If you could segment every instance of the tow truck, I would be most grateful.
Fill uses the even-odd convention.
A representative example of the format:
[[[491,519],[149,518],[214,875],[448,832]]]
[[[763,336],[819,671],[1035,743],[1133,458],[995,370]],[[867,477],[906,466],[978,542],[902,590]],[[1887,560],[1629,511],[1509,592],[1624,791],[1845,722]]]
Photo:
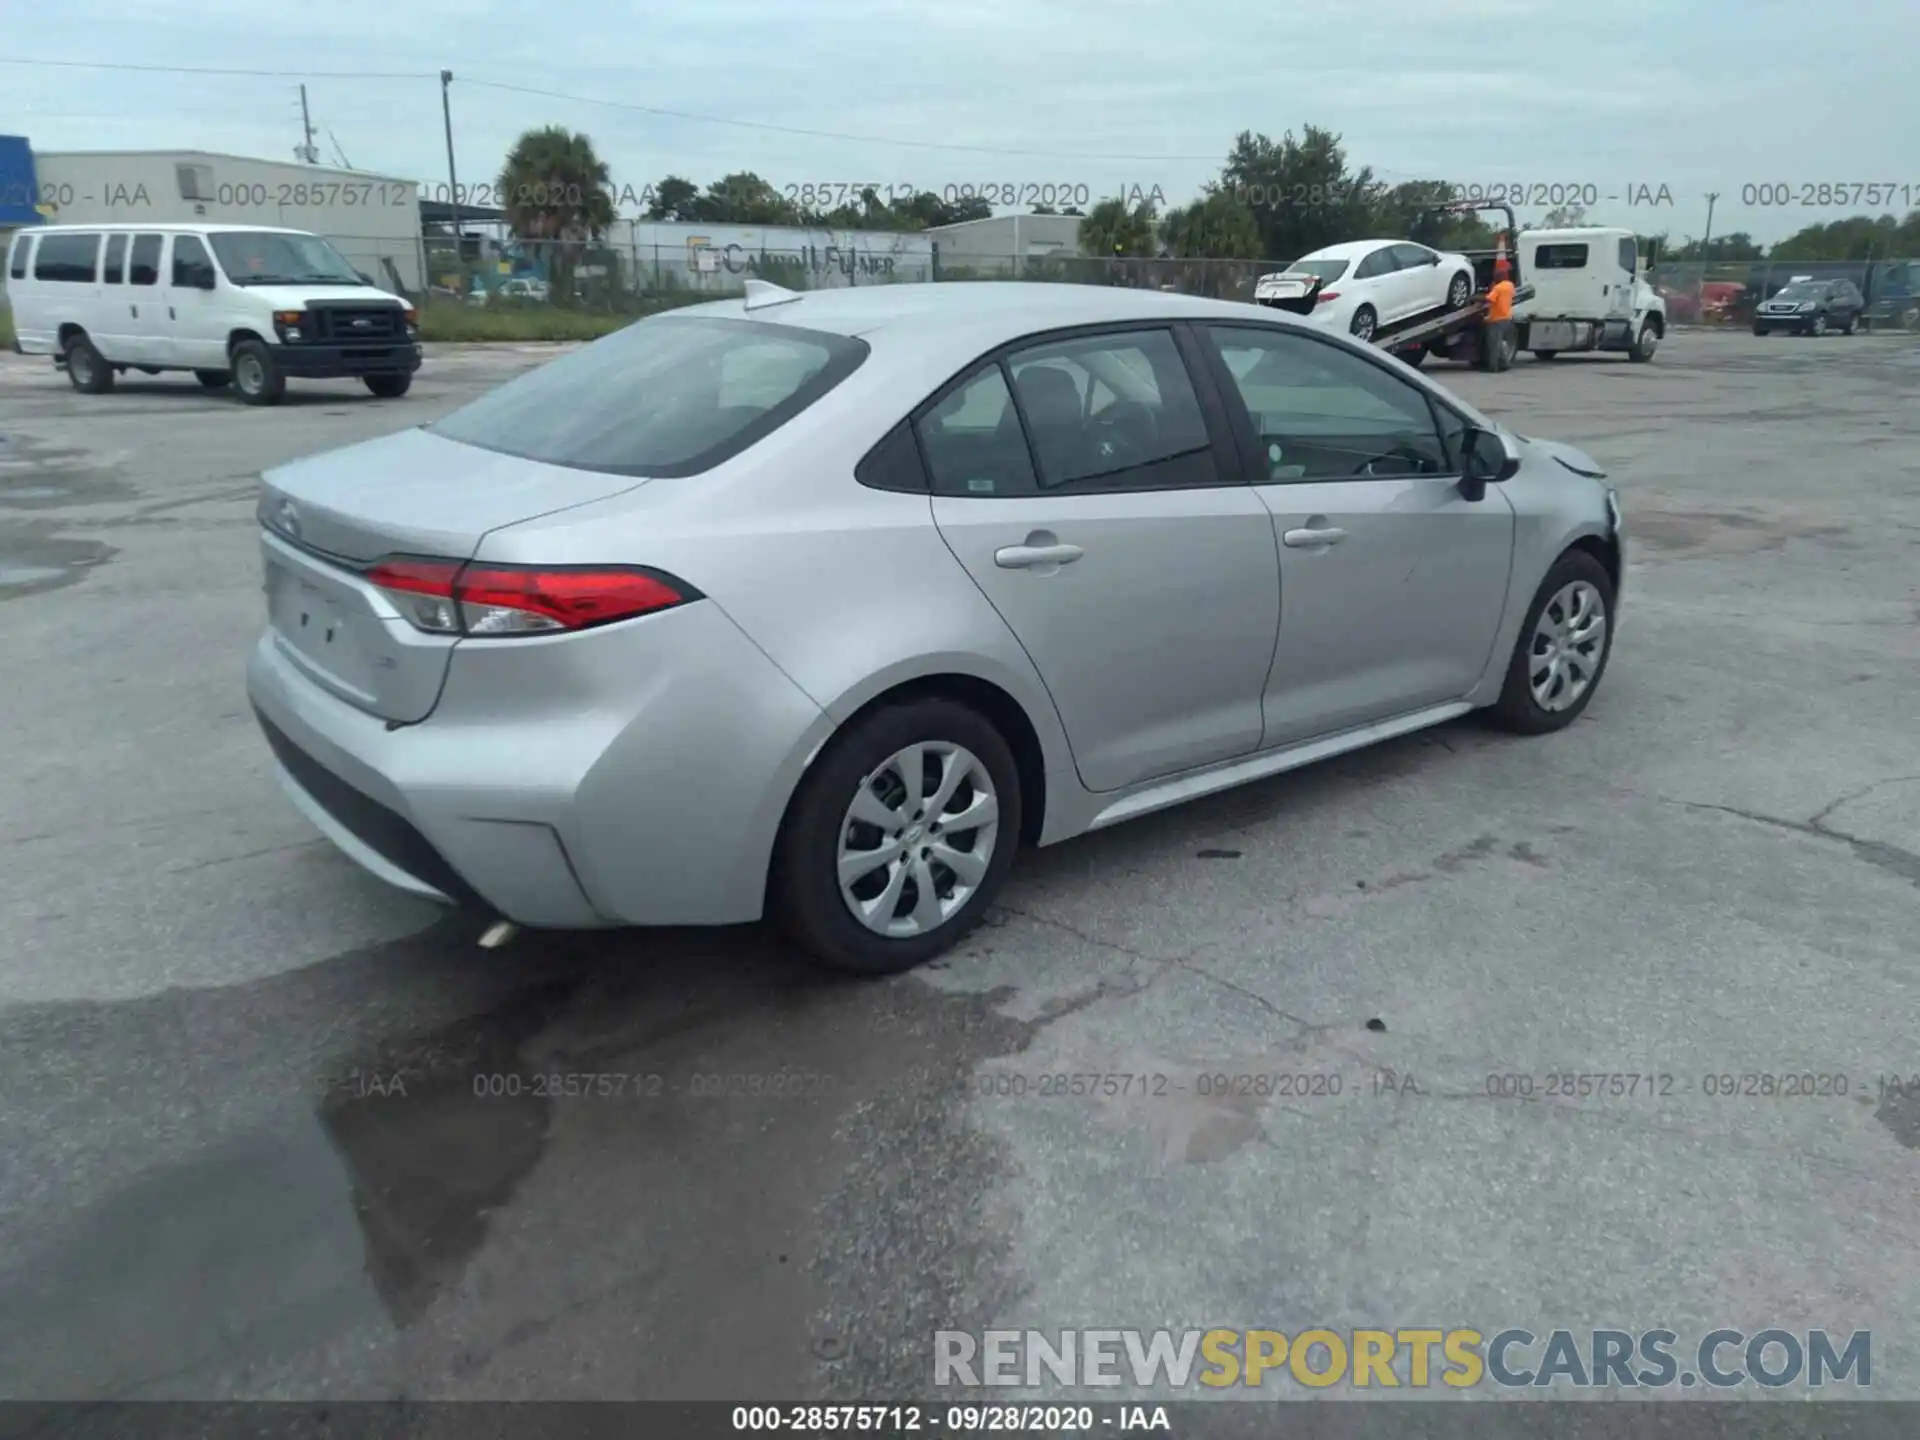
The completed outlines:
[[[1494,281],[1495,263],[1502,250],[1459,251],[1474,263],[1475,289],[1467,304],[1459,309],[1429,313],[1376,330],[1370,343],[1416,367],[1429,357],[1472,363],[1483,369],[1493,369],[1494,357],[1489,347],[1490,333],[1485,330],[1486,293]],[[1323,282],[1319,277],[1287,276],[1289,281],[1306,281],[1302,294],[1264,295],[1256,287],[1256,303],[1302,315],[1313,313]],[[1501,215],[1505,221],[1504,235],[1510,247],[1518,227],[1510,205],[1480,200],[1462,200],[1438,204],[1425,213],[1434,216],[1487,212]],[[1534,286],[1521,276],[1517,251],[1507,250],[1517,306],[1535,297]],[[1510,332],[1506,341],[1509,362],[1516,343]]]

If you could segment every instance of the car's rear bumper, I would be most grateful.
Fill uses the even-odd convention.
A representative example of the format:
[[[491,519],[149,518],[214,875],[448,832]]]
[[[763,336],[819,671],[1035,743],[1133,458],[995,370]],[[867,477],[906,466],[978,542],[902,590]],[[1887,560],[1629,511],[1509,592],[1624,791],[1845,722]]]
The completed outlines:
[[[427,720],[394,727],[323,690],[286,658],[271,630],[257,644],[248,667],[247,687],[280,773],[298,805],[343,852],[379,878],[413,893],[486,911],[527,926],[551,928],[742,923],[760,918],[774,840],[792,787],[833,724],[711,601],[578,636],[463,644],[450,667],[441,699]]]
[[[412,373],[421,367],[421,349],[417,343],[403,342],[371,345],[283,345],[275,347],[274,356],[285,376],[300,378],[339,378]]]

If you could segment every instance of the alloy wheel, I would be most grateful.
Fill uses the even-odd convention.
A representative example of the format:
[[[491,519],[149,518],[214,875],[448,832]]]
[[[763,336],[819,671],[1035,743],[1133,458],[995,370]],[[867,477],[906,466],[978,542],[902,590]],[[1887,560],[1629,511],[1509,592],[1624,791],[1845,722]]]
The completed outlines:
[[[1578,702],[1595,681],[1606,652],[1607,618],[1604,601],[1595,585],[1580,579],[1561,588],[1543,607],[1535,623],[1528,651],[1528,680],[1533,699],[1542,711],[1561,712]]]
[[[239,357],[233,372],[234,380],[237,386],[247,394],[258,394],[263,389],[265,382],[264,368],[258,358],[250,354],[246,354]]]
[[[946,923],[971,900],[986,877],[999,835],[999,804],[990,771],[972,751],[958,744],[937,741],[912,744],[895,753],[863,778],[841,822],[836,863],[841,896],[856,920],[871,932],[896,940],[923,935]]]

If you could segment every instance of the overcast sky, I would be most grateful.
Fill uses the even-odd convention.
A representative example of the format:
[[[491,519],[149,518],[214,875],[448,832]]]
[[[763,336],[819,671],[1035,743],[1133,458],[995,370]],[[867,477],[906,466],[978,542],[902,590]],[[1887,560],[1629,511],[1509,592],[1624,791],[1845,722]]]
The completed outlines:
[[[354,167],[443,186],[447,172],[437,71],[451,68],[456,157],[463,185],[489,179],[522,129],[557,122],[591,135],[630,214],[646,184],[672,172],[703,182],[745,168],[781,186],[1055,185],[1057,198],[1088,200],[1155,189],[1178,204],[1216,173],[1236,131],[1280,134],[1313,122],[1341,133],[1351,159],[1387,179],[1443,178],[1474,185],[1593,187],[1589,221],[1697,236],[1715,190],[1714,233],[1745,229],[1765,241],[1869,206],[1802,205],[1802,186],[1884,184],[1895,192],[1878,210],[1920,207],[1920,99],[1913,0],[1724,0],[1370,0],[941,0],[689,0],[634,9],[600,0],[397,0],[273,6],[250,0],[171,0],[129,11],[123,0],[64,0],[17,9],[6,27],[11,58],[295,71],[286,78],[167,74],[0,64],[0,132],[25,133],[37,149],[197,149],[288,159],[301,138],[297,83],[303,73],[324,159],[342,151]],[[595,101],[683,112],[737,123],[654,114]],[[1756,186],[1778,187],[1789,204],[1766,204]],[[334,78],[400,71],[420,79]]]

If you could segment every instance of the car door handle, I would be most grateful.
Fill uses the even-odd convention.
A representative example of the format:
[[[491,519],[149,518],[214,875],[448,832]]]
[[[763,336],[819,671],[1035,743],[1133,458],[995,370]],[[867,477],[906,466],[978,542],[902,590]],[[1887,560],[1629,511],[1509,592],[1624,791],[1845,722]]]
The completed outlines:
[[[1283,544],[1293,548],[1319,548],[1337,544],[1347,538],[1347,532],[1340,528],[1299,528],[1283,532]]]
[[[1084,551],[1080,546],[1063,543],[1037,545],[1019,545],[1000,548],[994,552],[995,564],[1002,568],[1019,569],[1050,565],[1058,566],[1071,563],[1083,557]]]

